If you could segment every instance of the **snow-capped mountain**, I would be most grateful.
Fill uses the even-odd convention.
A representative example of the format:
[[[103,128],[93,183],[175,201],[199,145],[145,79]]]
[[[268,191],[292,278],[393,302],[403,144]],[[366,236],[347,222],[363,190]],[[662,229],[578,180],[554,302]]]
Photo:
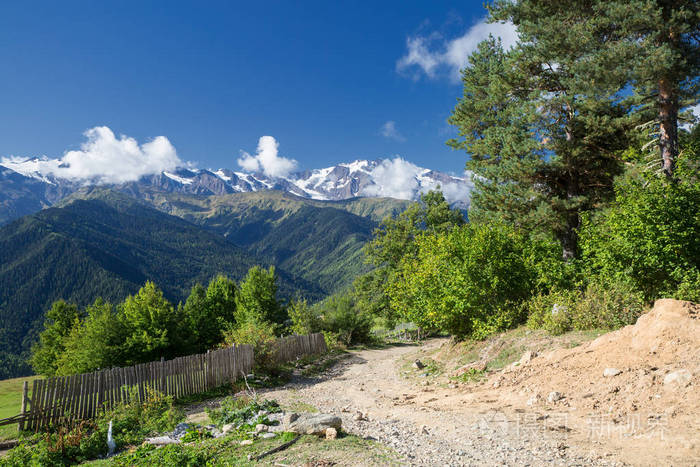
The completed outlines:
[[[419,199],[420,194],[439,187],[452,205],[464,209],[468,207],[472,184],[468,176],[457,177],[417,166],[400,158],[377,160],[359,160],[320,169],[293,173],[285,177],[275,177],[259,173],[249,173],[223,169],[202,169],[180,168],[144,176],[137,181],[109,185],[126,192],[138,193],[143,186],[169,192],[177,192],[204,195],[217,195],[265,190],[278,190],[288,192],[301,197],[319,200],[342,200],[355,197],[386,197],[411,200]],[[70,180],[53,176],[53,161],[36,159],[20,160],[3,159],[0,163],[0,211],[8,200],[17,200],[29,194],[21,181],[26,180],[26,186],[31,186],[32,206],[48,206],[81,187],[93,185],[106,185],[98,179]],[[18,217],[16,212],[11,218]]]

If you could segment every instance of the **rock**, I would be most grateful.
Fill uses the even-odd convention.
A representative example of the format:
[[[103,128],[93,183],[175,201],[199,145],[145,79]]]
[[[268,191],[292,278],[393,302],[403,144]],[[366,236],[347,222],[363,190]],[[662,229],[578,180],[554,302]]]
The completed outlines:
[[[241,446],[246,446],[251,445],[255,442],[252,440],[242,440],[240,443]]]
[[[180,439],[174,439],[168,436],[159,436],[157,437],[147,438],[143,443],[159,446],[167,445],[172,444],[176,444],[180,443]]]
[[[531,396],[526,402],[527,405],[530,406],[536,405],[539,401],[540,400],[540,396],[536,394],[536,395]]]
[[[413,364],[413,368],[420,370],[426,367],[425,366],[420,360],[415,360]]]
[[[260,437],[263,439],[269,439],[274,438],[277,436],[276,433],[266,432],[268,433],[263,433]]]
[[[268,426],[264,424],[257,424],[255,428],[255,432],[257,433],[261,433],[269,431],[268,430]]]
[[[299,414],[291,412],[289,413],[285,413],[282,422],[283,425],[288,426],[292,424],[293,422],[299,418]]]
[[[420,430],[422,434],[429,434],[429,431],[427,426],[426,425],[422,425]]]
[[[296,420],[284,428],[288,431],[300,434],[308,434],[325,435],[327,429],[330,428],[340,429],[342,425],[342,418],[328,414],[304,414],[299,416]]]
[[[686,387],[690,382],[692,378],[691,372],[686,369],[679,369],[679,370],[669,373],[665,377],[663,381],[664,385],[674,385],[680,387]]]
[[[560,392],[556,391],[551,391],[553,392],[550,392],[547,398],[548,403],[553,403],[558,401],[562,399],[564,397],[563,396]]]
[[[236,428],[234,424],[227,424],[222,426],[222,431],[224,434],[228,433],[232,431]]]
[[[529,363],[531,360],[537,356],[537,353],[533,351],[529,350],[528,350],[521,356],[520,363],[522,365]]]
[[[622,373],[622,371],[616,368],[605,368],[603,375],[605,377],[613,377],[618,375]]]
[[[338,435],[337,429],[332,427],[328,427],[325,432],[325,436],[327,440],[335,440],[337,437],[337,433]]]
[[[361,421],[365,420],[365,418],[361,411],[357,411],[353,417],[353,420],[356,421]]]

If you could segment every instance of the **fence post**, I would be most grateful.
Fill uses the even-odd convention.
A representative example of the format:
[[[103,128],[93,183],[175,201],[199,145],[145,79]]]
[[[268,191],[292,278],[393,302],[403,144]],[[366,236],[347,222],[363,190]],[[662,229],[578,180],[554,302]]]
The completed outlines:
[[[164,394],[166,394],[165,385],[165,379],[164,362],[164,358],[165,357],[161,356],[159,369],[160,371],[160,391]]]
[[[21,404],[21,411],[22,417],[19,422],[18,427],[18,431],[23,431],[25,427],[25,421],[24,419],[27,413],[28,391],[28,382],[25,380],[23,383],[22,395]]]

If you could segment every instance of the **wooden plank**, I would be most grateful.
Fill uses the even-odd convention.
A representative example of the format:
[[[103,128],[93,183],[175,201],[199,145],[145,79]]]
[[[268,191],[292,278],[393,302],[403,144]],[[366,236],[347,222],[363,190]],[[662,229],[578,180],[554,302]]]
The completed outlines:
[[[27,410],[28,385],[28,381],[24,381],[22,389],[21,408],[21,413],[23,417],[20,421],[18,425],[18,431],[23,431],[25,426],[24,417],[26,416]]]

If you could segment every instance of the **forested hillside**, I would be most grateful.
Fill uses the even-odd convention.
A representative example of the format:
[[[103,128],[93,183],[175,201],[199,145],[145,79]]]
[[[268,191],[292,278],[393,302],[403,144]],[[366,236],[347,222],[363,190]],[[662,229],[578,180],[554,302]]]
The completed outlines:
[[[43,322],[43,313],[59,298],[85,305],[100,297],[116,301],[136,292],[147,280],[153,280],[163,288],[165,295],[176,303],[185,299],[195,282],[205,283],[220,272],[238,281],[255,264],[272,264],[269,260],[257,258],[224,238],[176,217],[162,213],[125,195],[106,190],[93,193],[91,199],[70,201],[58,208],[51,208],[18,220],[0,229],[0,349],[5,378],[22,364],[13,356],[28,350]],[[294,279],[289,273],[279,270],[281,294],[288,297],[298,291],[312,299],[321,297],[321,290],[310,282]]]
[[[272,262],[290,273],[317,284],[327,293],[332,293],[349,285],[358,274],[368,271],[361,250],[382,218],[398,214],[407,208],[410,202],[388,198],[357,198],[339,201],[322,201],[305,199],[281,191],[267,191],[210,196],[201,196],[167,192],[141,185],[133,185],[127,193],[150,203],[161,211],[184,219],[225,237],[230,241],[253,254],[269,258]],[[80,198],[89,199],[103,190],[91,188],[76,192],[70,199]]]

